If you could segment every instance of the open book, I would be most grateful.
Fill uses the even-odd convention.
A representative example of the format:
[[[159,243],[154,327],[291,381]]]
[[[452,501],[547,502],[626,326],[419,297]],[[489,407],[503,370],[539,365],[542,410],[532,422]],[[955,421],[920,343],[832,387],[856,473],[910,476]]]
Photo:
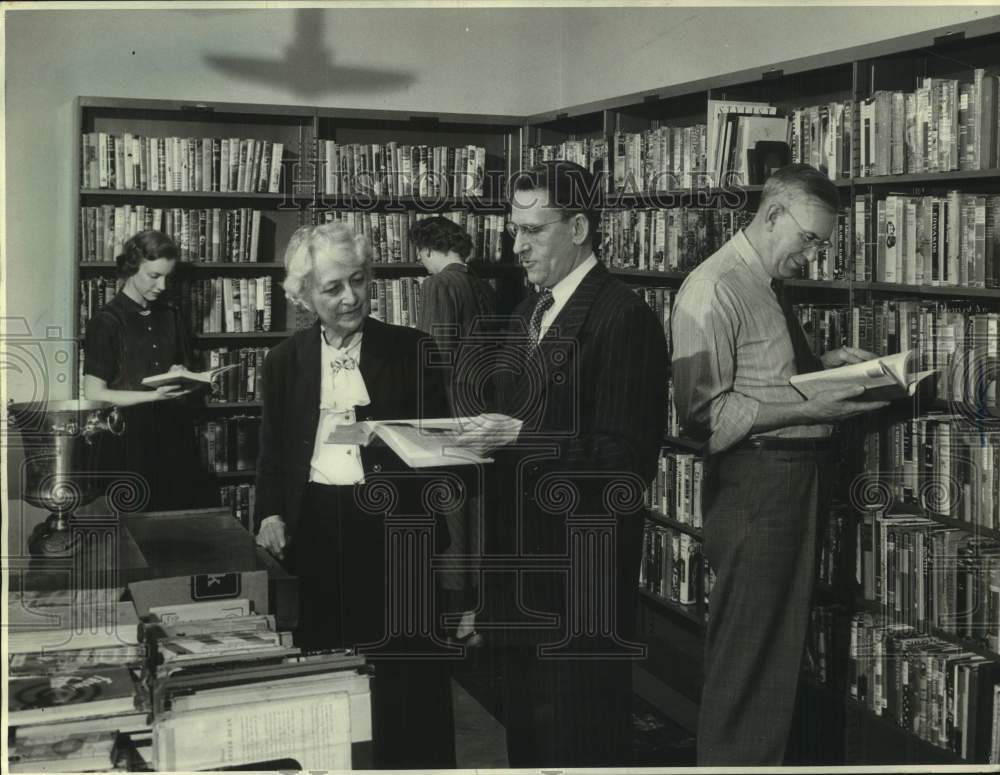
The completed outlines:
[[[863,401],[881,401],[912,397],[920,383],[933,374],[935,370],[919,372],[914,370],[915,353],[909,349],[900,353],[884,356],[860,363],[851,364],[821,371],[793,376],[789,381],[805,398],[810,399],[825,391],[861,385],[866,391],[856,398]]]
[[[326,443],[366,446],[377,438],[384,442],[411,468],[480,464],[492,462],[492,458],[484,458],[466,447],[487,440],[495,447],[510,443],[516,439],[522,424],[521,420],[498,414],[488,414],[474,417],[371,421],[337,426],[327,438]]]
[[[201,372],[192,372],[184,368],[150,376],[142,380],[142,384],[154,388],[174,384],[181,386],[194,387],[201,385],[209,385],[220,375],[238,367],[239,364],[232,364]]]

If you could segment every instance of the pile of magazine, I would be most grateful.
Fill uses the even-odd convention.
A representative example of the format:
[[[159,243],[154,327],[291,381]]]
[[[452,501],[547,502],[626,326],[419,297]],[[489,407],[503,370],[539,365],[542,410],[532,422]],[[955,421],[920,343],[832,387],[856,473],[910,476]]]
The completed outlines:
[[[145,769],[182,771],[267,765],[269,769],[350,769],[371,760],[370,671],[363,658],[346,651],[302,654],[293,644],[291,632],[279,630],[273,614],[257,613],[250,599],[192,602],[138,609],[122,590],[11,594],[8,712],[11,730],[8,763],[12,772],[51,772]]]

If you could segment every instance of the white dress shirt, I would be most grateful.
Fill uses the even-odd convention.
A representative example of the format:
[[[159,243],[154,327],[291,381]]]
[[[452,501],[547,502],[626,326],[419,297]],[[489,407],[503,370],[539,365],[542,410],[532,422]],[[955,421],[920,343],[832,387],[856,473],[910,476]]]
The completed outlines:
[[[361,340],[360,334],[346,347],[336,348],[327,343],[325,333],[321,326],[321,374],[320,411],[310,468],[309,481],[327,485],[350,485],[364,482],[364,473],[359,445],[326,444],[326,440],[336,426],[355,422],[355,407],[369,405],[370,399],[359,367]]]
[[[582,263],[550,289],[553,297],[553,304],[541,318],[539,340],[541,340],[579,285],[590,270],[598,264],[596,258],[592,252]]]

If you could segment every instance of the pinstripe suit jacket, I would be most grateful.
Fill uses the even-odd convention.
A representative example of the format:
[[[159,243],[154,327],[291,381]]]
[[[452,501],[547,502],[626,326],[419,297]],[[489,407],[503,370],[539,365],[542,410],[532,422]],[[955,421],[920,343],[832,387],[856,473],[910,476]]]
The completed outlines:
[[[519,305],[503,348],[497,382],[497,410],[525,421],[517,446],[496,452],[497,527],[503,549],[522,555],[567,555],[566,516],[614,515],[617,531],[615,583],[620,633],[632,632],[644,513],[642,489],[654,476],[666,418],[668,353],[663,329],[650,308],[600,263],[586,275],[534,352],[525,349],[527,325],[538,297],[532,296]],[[539,610],[560,613],[566,605],[565,577],[558,573],[524,573],[522,601]],[[542,639],[550,642],[559,629],[546,631]]]

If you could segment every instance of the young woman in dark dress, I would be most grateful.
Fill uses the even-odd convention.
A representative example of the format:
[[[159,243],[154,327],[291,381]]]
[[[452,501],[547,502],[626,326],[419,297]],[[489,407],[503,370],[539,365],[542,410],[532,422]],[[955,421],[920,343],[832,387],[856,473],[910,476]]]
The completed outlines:
[[[194,366],[190,337],[179,309],[165,299],[166,279],[174,270],[180,255],[174,242],[163,232],[148,230],[129,238],[116,261],[125,286],[87,324],[84,351],[84,395],[89,400],[107,401],[122,407],[126,425],[124,436],[102,445],[102,468],[105,472],[117,470],[140,475],[148,488],[148,500],[143,497],[141,484],[136,487],[135,510],[173,509],[210,505],[206,476],[199,468],[198,446],[189,405],[182,397],[188,393],[172,384],[155,389],[142,385],[143,378],[177,368]]]
[[[495,315],[496,299],[492,287],[470,270],[467,263],[473,247],[471,237],[459,225],[441,215],[417,221],[410,231],[411,242],[415,245],[418,258],[431,275],[420,285],[421,311],[418,327],[433,336],[441,350],[454,356],[452,377],[447,388],[455,416],[476,415],[486,410],[486,402],[477,394],[485,385],[477,376],[490,376],[466,360],[473,349],[459,346],[473,332],[487,333],[482,324]]]
[[[489,389],[493,375],[489,366],[489,348],[490,318],[496,315],[496,296],[491,286],[466,266],[473,247],[471,237],[457,224],[441,215],[418,220],[410,229],[410,239],[416,248],[418,257],[431,275],[420,285],[421,309],[418,327],[433,336],[441,351],[446,354],[452,366],[446,389],[453,416],[474,416],[490,410],[491,397]],[[452,541],[447,554],[456,557],[478,557],[481,553],[482,498],[477,480],[467,480],[468,498],[462,511],[448,514],[448,523]],[[453,636],[467,645],[478,645],[481,639],[474,629],[474,610],[478,604],[478,573],[474,570],[446,570],[442,573],[442,582],[451,599],[450,610],[466,610]]]

